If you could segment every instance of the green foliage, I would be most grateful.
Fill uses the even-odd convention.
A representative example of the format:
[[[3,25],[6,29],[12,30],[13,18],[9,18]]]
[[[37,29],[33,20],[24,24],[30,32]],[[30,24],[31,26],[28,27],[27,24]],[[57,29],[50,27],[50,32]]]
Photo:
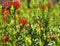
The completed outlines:
[[[49,2],[46,0],[42,1],[44,0],[31,0],[30,4],[30,8],[28,8],[27,0],[23,1],[25,2],[22,2],[22,7],[18,9],[20,9],[20,12],[18,13],[17,14],[16,10],[13,5],[11,6],[9,10],[10,10],[10,13],[8,17],[9,23],[8,24],[2,19],[4,16],[2,12],[1,13],[2,7],[0,4],[0,46],[59,46],[60,44],[60,3],[57,3],[55,7],[54,5],[53,8],[47,8],[47,5],[46,8],[43,10],[41,10],[40,7],[43,3],[45,5]],[[24,18],[28,19],[28,24],[30,24],[30,26],[29,28],[27,24],[25,24],[25,25],[21,23],[19,25],[19,18]],[[10,37],[9,36],[9,41],[4,44],[2,44],[2,39],[3,39],[6,34],[7,36],[7,33]],[[55,34],[56,36],[57,37],[53,36],[54,37],[56,37],[54,39],[50,37],[53,37],[50,35],[52,35]],[[14,20],[15,17],[16,20]]]

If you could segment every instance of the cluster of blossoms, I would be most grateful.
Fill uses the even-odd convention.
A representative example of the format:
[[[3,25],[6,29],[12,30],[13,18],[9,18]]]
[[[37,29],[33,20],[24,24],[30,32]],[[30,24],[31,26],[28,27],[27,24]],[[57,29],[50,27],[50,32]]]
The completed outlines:
[[[45,7],[50,8],[52,8],[52,5],[49,1],[46,5],[44,4],[41,5],[40,8],[41,9],[43,10],[47,8]]]
[[[16,9],[17,7],[17,9],[21,7],[21,2],[18,0],[14,0],[14,2],[10,1],[10,2],[7,1],[3,3],[2,13],[4,14],[3,20],[7,23],[9,23],[8,18],[8,16],[10,13],[8,8],[12,6],[13,5]],[[9,41],[9,35],[8,35],[4,36],[4,38],[2,40],[3,45],[4,43]],[[7,11],[7,9],[8,9],[8,10]]]
[[[6,9],[11,7],[12,5],[17,9],[19,9],[21,6],[22,5],[20,1],[18,0],[14,0],[13,2],[11,1],[9,2],[7,1],[3,3],[3,8],[5,9],[2,9],[2,13],[6,16],[9,15],[9,8],[7,11]]]
[[[4,2],[3,5],[2,12],[4,16],[3,19],[8,25],[9,23],[8,16],[10,13],[9,9],[7,8],[11,8],[9,7],[14,6],[15,10],[18,12],[20,12],[20,7],[21,9],[22,4],[19,0],[15,0],[12,2],[13,1],[7,2],[9,1]],[[19,18],[18,22],[20,23],[18,24],[27,24],[28,27],[30,27],[30,24],[28,24],[28,19],[24,18]],[[9,41],[9,35],[8,35],[4,36],[4,38],[2,40],[3,45],[4,43]],[[8,9],[8,10],[7,11],[7,9]]]
[[[7,17],[10,13],[9,7],[10,8],[12,6],[14,6],[17,12],[21,11],[20,10],[19,8],[22,6],[21,2],[18,0],[14,0],[13,2],[11,1],[9,2],[7,1],[3,3],[2,12],[4,15],[3,21],[4,20],[7,24],[8,22],[8,18]]]
[[[6,35],[2,40],[2,42],[3,44],[8,41],[9,41],[9,35]]]

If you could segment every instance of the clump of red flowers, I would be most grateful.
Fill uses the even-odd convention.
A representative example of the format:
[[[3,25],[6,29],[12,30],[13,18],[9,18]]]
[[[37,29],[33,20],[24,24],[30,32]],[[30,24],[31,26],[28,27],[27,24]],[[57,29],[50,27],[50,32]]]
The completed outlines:
[[[3,7],[5,7],[5,8],[10,6],[13,5],[17,8],[20,8],[22,4],[21,3],[19,0],[14,0],[14,2],[10,1],[10,2],[7,1],[3,3]]]
[[[46,6],[48,8],[52,8],[52,5],[49,1],[45,6],[44,4],[40,6],[41,11],[42,10],[45,10]]]
[[[45,10],[46,6],[45,5],[41,5],[40,8],[41,10]]]
[[[50,37],[52,38],[50,39],[55,39],[56,37],[55,33],[54,35],[53,33]]]
[[[7,1],[3,3],[3,7],[6,7],[6,9],[9,5],[8,1]]]
[[[2,42],[3,44],[9,41],[9,35],[6,35],[2,40]]]
[[[4,10],[3,13],[5,16],[9,15],[9,10]]]
[[[11,1],[9,2],[7,1],[3,3],[3,8],[2,13],[7,16],[9,14],[9,10],[5,10],[7,9],[11,9],[9,8],[13,5],[17,10],[15,11],[20,12],[20,9],[19,9],[21,6],[21,2],[18,0],[14,0],[13,2]]]
[[[20,8],[21,6],[21,2],[18,0],[14,0],[14,5],[16,8]]]
[[[23,24],[27,24],[28,22],[29,21],[25,18],[19,18],[19,24],[22,23]]]
[[[12,5],[13,5],[13,2],[10,1],[10,2],[7,1],[3,3],[3,7],[7,8]]]

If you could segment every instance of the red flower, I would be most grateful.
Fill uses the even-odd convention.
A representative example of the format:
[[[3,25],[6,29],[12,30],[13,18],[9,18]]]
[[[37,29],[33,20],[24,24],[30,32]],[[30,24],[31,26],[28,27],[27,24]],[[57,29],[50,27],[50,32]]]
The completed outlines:
[[[54,35],[53,33],[51,36],[51,39],[55,39],[56,37],[55,33]]]
[[[13,2],[9,2],[9,6],[12,6],[13,4]]]
[[[4,43],[9,41],[9,35],[5,36],[2,40],[3,45]]]
[[[21,2],[17,0],[15,0],[14,3],[14,5],[16,8],[20,8],[21,6]]]
[[[6,7],[6,9],[9,5],[7,0],[6,2],[3,3],[3,7]]]
[[[2,13],[6,16],[9,15],[9,11],[7,10],[6,10]]]
[[[41,10],[43,10],[47,7],[44,5],[42,5],[40,6]]]
[[[20,18],[19,21],[19,23],[27,24],[28,22],[28,20],[24,18]]]
[[[47,5],[48,8],[52,8],[52,4],[49,2]]]

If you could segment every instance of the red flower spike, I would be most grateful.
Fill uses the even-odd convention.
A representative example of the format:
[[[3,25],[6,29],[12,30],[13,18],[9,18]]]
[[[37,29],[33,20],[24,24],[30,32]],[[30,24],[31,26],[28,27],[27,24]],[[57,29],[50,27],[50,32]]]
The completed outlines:
[[[6,7],[6,9],[9,5],[7,0],[6,2],[3,3],[3,7]]]
[[[52,8],[52,4],[49,2],[47,5],[48,8]]]
[[[19,21],[19,23],[27,24],[28,22],[28,20],[24,18],[20,18]]]
[[[6,10],[2,13],[6,16],[9,15],[9,11],[7,10]]]
[[[20,8],[21,6],[21,2],[17,0],[15,0],[14,3],[14,5],[16,8]]]
[[[4,43],[9,41],[9,35],[5,36],[2,40],[3,45]]]
[[[46,6],[45,5],[41,5],[40,8],[41,10],[45,10]]]
[[[53,33],[51,36],[51,39],[55,39],[56,37],[55,33],[54,35]]]
[[[9,35],[5,36],[5,42],[9,41],[9,36],[7,36]]]

